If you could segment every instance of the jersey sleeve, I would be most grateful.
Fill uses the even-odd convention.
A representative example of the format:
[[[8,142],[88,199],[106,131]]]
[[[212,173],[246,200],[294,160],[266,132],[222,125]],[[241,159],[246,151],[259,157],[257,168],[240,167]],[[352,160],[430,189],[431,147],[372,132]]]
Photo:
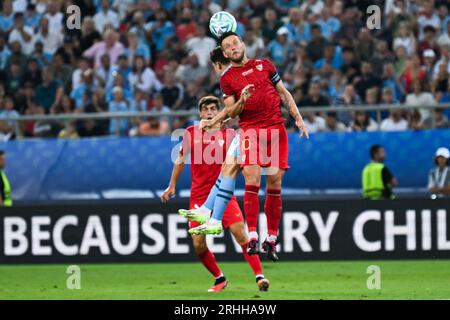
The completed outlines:
[[[224,99],[230,96],[234,96],[235,94],[231,87],[230,83],[227,77],[222,76],[220,80],[220,87],[223,94],[223,97]]]
[[[189,128],[184,131],[182,142],[179,151],[179,156],[184,156],[190,153],[190,147],[192,135],[191,129],[190,131]]]
[[[281,78],[276,68],[272,62],[270,60],[266,59],[264,61],[268,68],[269,72],[269,76],[271,81],[274,86],[280,81],[281,81]]]

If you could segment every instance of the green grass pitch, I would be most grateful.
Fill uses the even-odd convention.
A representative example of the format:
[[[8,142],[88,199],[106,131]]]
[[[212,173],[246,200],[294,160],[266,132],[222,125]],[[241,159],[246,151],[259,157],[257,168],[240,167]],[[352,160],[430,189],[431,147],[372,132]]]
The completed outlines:
[[[81,290],[69,290],[66,286],[67,277],[66,270],[68,265],[30,265],[0,266],[0,299],[185,299],[189,300],[218,299],[254,299],[258,300],[273,299],[450,299],[450,260],[438,260],[416,261],[407,260],[401,261],[292,262],[263,263],[266,276],[271,280],[270,292],[259,292],[249,267],[244,263],[218,263],[230,282],[225,292],[212,294],[206,292],[213,282],[212,278],[199,263],[117,264],[81,264]],[[368,290],[367,285],[367,268],[371,265],[378,265],[381,269],[381,290]]]

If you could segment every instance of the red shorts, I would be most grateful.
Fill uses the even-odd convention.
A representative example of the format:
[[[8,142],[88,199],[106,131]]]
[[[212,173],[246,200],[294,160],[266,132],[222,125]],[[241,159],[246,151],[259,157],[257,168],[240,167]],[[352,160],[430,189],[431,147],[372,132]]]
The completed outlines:
[[[241,130],[240,135],[241,141],[240,145],[241,155],[241,167],[252,165],[258,165],[261,167],[273,167],[285,170],[289,169],[288,160],[288,155],[289,149],[287,132],[284,123],[263,128],[249,128]]]
[[[244,222],[243,215],[235,196],[233,196],[225,210],[222,221],[223,226],[226,230],[233,224],[239,222]],[[191,199],[190,204],[190,209],[194,209],[196,204],[200,206],[206,200],[200,201],[195,201]],[[200,225],[199,222],[189,221],[189,228],[194,228]]]

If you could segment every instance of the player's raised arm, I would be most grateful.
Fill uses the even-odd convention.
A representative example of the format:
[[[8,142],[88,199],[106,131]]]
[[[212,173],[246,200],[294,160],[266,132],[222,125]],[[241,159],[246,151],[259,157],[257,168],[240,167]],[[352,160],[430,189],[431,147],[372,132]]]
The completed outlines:
[[[295,123],[300,130],[301,132],[301,137],[305,136],[305,137],[309,139],[309,134],[305,125],[303,121],[303,119],[295,102],[290,92],[287,90],[282,81],[279,81],[275,86],[278,92],[283,103],[287,108],[288,109],[291,116],[295,119]]]
[[[249,84],[243,89],[239,100],[236,103],[234,96],[230,96],[225,98],[224,103],[225,101],[225,107],[230,117],[233,118],[241,114],[244,108],[245,104],[250,97],[253,92],[254,92],[255,88],[253,84]]]
[[[225,108],[216,116],[210,120],[201,120],[200,128],[206,129],[211,128],[224,121],[227,117],[234,118],[239,115],[242,111],[246,102],[254,91],[254,85],[249,83],[242,91],[240,99],[236,102],[234,96],[228,96],[224,98]]]

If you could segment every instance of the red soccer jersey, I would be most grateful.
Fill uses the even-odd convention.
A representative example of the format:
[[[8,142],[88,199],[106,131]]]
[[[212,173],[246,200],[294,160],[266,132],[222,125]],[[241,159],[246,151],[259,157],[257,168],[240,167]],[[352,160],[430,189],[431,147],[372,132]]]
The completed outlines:
[[[255,85],[255,91],[247,101],[241,114],[239,124],[241,128],[262,128],[278,124],[285,123],[281,111],[281,100],[278,92],[274,86],[281,80],[274,65],[267,59],[260,60],[250,59],[246,65],[237,67],[231,66],[222,76],[220,82],[221,88],[225,98],[229,96],[234,96],[236,101],[240,98],[242,90],[249,84]]]
[[[182,145],[180,149],[180,155],[191,155],[188,162],[185,158],[185,163],[190,163],[191,167],[191,201],[200,205],[204,202],[217,179],[220,173],[222,165],[225,160],[227,150],[231,143],[235,135],[235,131],[231,129],[220,130],[209,133],[199,129],[196,125],[187,128],[184,134]]]

